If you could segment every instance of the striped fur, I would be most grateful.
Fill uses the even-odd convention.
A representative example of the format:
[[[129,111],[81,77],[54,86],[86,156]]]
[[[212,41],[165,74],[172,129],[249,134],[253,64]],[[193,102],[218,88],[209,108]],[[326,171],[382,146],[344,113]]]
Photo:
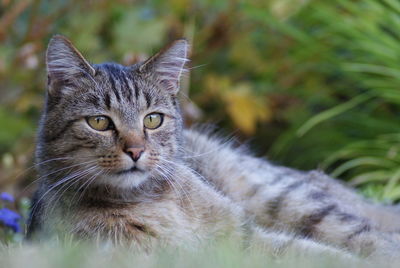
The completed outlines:
[[[263,159],[257,158],[240,148],[236,148],[207,133],[191,130],[185,132],[185,148],[187,152],[187,163],[222,193],[243,208],[249,217],[254,217],[255,222],[259,225],[270,230],[290,232],[302,237],[323,243],[347,249],[352,252],[365,256],[387,256],[398,258],[400,251],[400,213],[396,212],[393,207],[375,204],[362,198],[353,191],[319,171],[304,172],[274,165]]]
[[[151,250],[158,246],[193,246],[225,237],[235,237],[242,240],[244,245],[263,247],[268,254],[282,254],[289,252],[312,256],[323,254],[347,258],[353,253],[362,255],[397,258],[396,251],[399,243],[387,234],[398,227],[379,221],[383,216],[397,220],[397,216],[363,200],[350,190],[318,172],[307,173],[272,165],[243,151],[233,148],[208,134],[182,129],[182,120],[176,95],[179,88],[179,80],[187,60],[188,46],[186,41],[179,40],[146,61],[133,66],[125,66],[109,63],[91,65],[63,36],[56,36],[50,42],[47,54],[47,66],[49,78],[46,105],[40,123],[36,153],[38,165],[39,187],[34,198],[28,230],[28,237],[67,233],[85,239],[131,245],[136,249]],[[98,115],[107,116],[113,121],[113,127],[105,131],[97,131],[90,127],[85,118]],[[152,130],[143,127],[143,117],[154,112],[164,114],[161,127]],[[143,152],[138,160],[132,160],[126,150],[127,146],[143,145]],[[377,213],[375,219],[369,212]]]

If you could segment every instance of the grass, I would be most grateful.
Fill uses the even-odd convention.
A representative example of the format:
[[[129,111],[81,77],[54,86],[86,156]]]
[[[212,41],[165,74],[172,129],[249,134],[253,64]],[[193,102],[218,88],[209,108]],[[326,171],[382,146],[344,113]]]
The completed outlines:
[[[4,245],[0,246],[0,267],[5,267],[9,268],[18,267],[42,268],[53,267],[159,267],[227,267],[231,268],[240,267],[294,267],[298,268],[327,267],[348,267],[349,263],[347,262],[322,256],[310,259],[306,257],[288,253],[283,257],[266,256],[260,249],[247,250],[243,250],[238,247],[238,243],[222,242],[221,243],[194,250],[184,249],[162,249],[150,254],[141,254],[127,248],[120,248],[96,247],[83,243],[72,242],[62,243],[53,241],[42,244],[15,244],[8,246]],[[367,263],[362,262],[352,265],[352,267],[366,267]]]

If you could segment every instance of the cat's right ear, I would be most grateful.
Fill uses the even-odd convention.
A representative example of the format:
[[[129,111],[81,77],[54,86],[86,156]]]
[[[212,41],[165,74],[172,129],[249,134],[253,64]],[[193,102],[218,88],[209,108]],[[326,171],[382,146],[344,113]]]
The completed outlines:
[[[179,89],[179,83],[181,75],[185,72],[184,66],[187,61],[189,61],[187,57],[188,56],[189,46],[188,42],[184,39],[181,39],[174,42],[170,45],[165,48],[158,53],[147,60],[139,66],[139,72],[146,72],[152,74],[159,82],[164,89],[168,92],[172,94],[176,94]]]
[[[95,76],[95,70],[76,48],[72,44],[68,39],[61,35],[57,35],[52,37],[49,43],[46,54],[46,62],[48,77],[49,92],[52,93],[63,85],[73,83],[78,78],[84,76]]]

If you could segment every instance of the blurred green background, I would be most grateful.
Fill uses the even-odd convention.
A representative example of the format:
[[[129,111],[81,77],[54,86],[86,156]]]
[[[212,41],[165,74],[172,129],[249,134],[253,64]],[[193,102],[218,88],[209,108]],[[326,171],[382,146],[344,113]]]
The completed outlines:
[[[249,1],[207,0],[136,1],[118,0],[81,1],[49,0],[0,0],[0,191],[9,191],[19,196],[30,196],[35,184],[28,185],[35,179],[33,164],[34,137],[44,97],[46,80],[44,53],[49,38],[56,33],[67,35],[91,62],[113,61],[131,64],[150,55],[167,43],[177,38],[186,37],[192,44],[190,72],[183,84],[182,104],[188,125],[197,122],[216,123],[228,135],[234,135],[249,143],[252,149],[259,155],[267,155],[273,162],[301,169],[321,168],[330,174],[349,182],[369,197],[387,202],[400,200],[400,2],[396,0],[268,0]]]

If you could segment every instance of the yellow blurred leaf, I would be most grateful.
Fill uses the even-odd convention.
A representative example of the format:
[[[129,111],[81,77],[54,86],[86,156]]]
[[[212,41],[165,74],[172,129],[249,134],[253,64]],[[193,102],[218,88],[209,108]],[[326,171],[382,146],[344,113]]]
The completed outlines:
[[[276,0],[271,2],[271,11],[273,15],[280,19],[286,19],[294,14],[295,14],[305,5],[310,1],[308,0]]]
[[[218,96],[222,95],[231,88],[232,88],[232,84],[230,79],[229,77],[221,76],[217,76],[213,74],[210,74],[205,77],[205,88],[207,89],[207,93],[211,95]]]
[[[252,92],[249,84],[242,83],[238,85],[230,91],[226,91],[222,97],[226,105],[227,111],[229,115],[232,119],[234,123],[241,131],[247,135],[250,135],[254,133],[256,129],[257,122],[265,121],[270,119],[272,114],[267,102],[261,100],[256,96]]]
[[[34,107],[40,110],[43,104],[43,100],[42,96],[35,95],[35,94],[31,92],[28,92],[24,94],[15,102],[15,106],[14,107],[16,112],[25,112],[31,108]]]
[[[186,0],[170,0],[170,6],[174,11],[178,13],[187,11],[190,7],[190,1]]]

